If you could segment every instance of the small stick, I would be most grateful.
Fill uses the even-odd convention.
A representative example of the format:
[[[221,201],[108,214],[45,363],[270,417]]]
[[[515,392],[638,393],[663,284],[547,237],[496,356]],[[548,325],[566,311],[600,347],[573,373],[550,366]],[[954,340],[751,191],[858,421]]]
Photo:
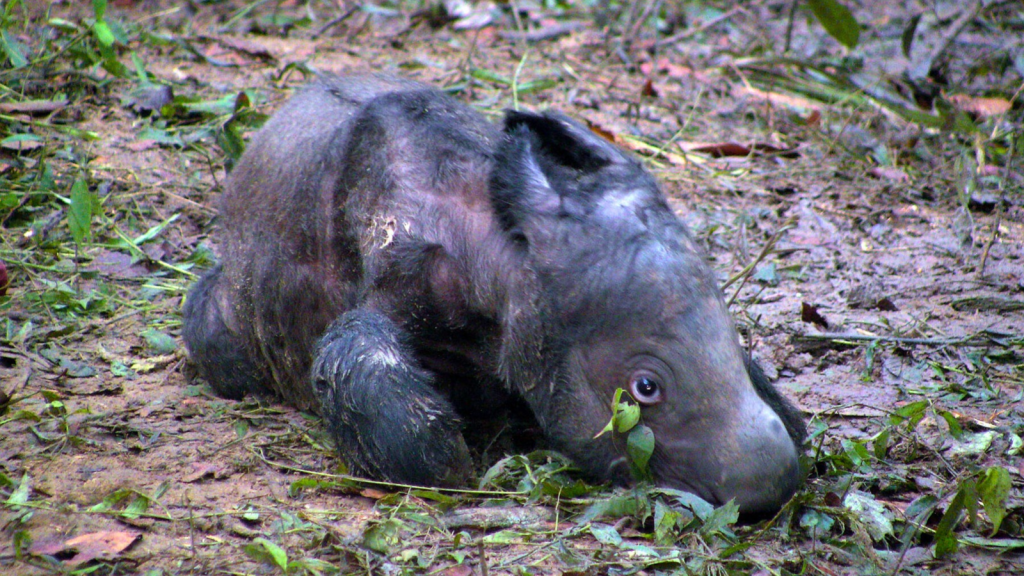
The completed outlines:
[[[974,4],[962,12],[957,19],[952,23],[933,49],[923,57],[913,62],[908,72],[912,79],[919,79],[927,77],[933,62],[943,56],[949,49],[957,37],[969,23],[975,19],[983,7],[983,3],[979,0],[975,0]]]
[[[497,567],[502,568],[515,565],[526,558],[538,552],[554,545],[560,542],[560,540],[551,540],[546,543],[524,553],[518,555],[514,557],[503,560]]]
[[[525,50],[526,46],[526,40],[525,35],[527,31],[523,23],[520,13],[520,8],[518,0],[511,0],[513,17],[516,28],[520,35],[518,42],[520,48]]]
[[[750,263],[740,272],[728,280],[722,287],[723,291],[738,280],[742,280],[739,286],[726,305],[731,306],[744,286],[755,266],[765,259],[779,239],[783,233],[787,231],[795,225],[796,221],[796,217],[789,217],[768,241],[756,259]]]
[[[649,0],[637,19],[632,22],[627,34],[621,42],[625,45],[631,45],[633,41],[639,34],[641,28],[650,16],[651,13],[657,9],[660,10],[661,0]]]
[[[852,341],[885,342],[916,345],[949,346],[983,346],[988,344],[992,341],[976,336],[955,339],[933,338],[918,338],[887,336],[879,336],[849,333],[809,333],[798,336],[810,340],[845,340]],[[1019,339],[1014,336],[1009,339]],[[1018,338],[1024,338],[1023,334]]]
[[[663,39],[659,40],[655,43],[656,47],[674,43],[689,38],[706,30],[730,18],[740,11],[740,7],[734,7],[724,13],[710,20],[695,28],[689,29]]]
[[[356,3],[341,15],[331,20],[322,26],[312,37],[313,41],[317,39],[325,33],[329,29],[343,22],[352,16],[357,11],[361,9],[361,4]]]
[[[787,21],[783,53],[784,54],[789,52],[791,45],[791,41],[796,9],[798,5],[798,0],[792,0]]]
[[[195,526],[193,512],[193,503],[191,497],[190,491],[186,490],[184,497],[187,503],[188,511],[189,534],[190,540],[190,550],[193,558],[196,558],[197,554],[195,539]]]
[[[1010,173],[1010,168],[1013,160],[1014,146],[1015,139],[1011,138],[1006,163],[1004,167],[1003,177],[1000,183],[1000,194],[996,211],[996,221],[991,235],[984,249],[981,262],[978,273],[978,280],[983,282],[985,268],[991,247],[998,236],[1005,200],[1005,185]]]
[[[281,470],[286,470],[308,476],[313,476],[352,482],[394,491],[398,490],[425,489],[449,493],[473,495],[484,497],[498,497],[505,496],[509,497],[526,496],[526,493],[518,492],[491,490],[474,490],[455,488],[448,488],[396,483],[369,479],[350,475],[329,473],[303,468],[298,466],[277,461],[270,460],[259,447],[248,447],[249,452],[269,466]]]
[[[585,28],[585,24],[581,22],[567,22],[544,27],[539,29],[527,31],[499,31],[499,37],[506,39],[518,41],[535,42],[557,38]]]
[[[481,570],[481,576],[488,576],[488,568],[485,553],[484,544],[482,539],[477,541],[478,547],[478,551],[479,559]]]
[[[1002,205],[1005,199],[1004,195],[1000,195],[996,221],[993,227],[992,233],[985,246],[983,251],[982,258],[977,275],[978,281],[984,281],[984,272],[988,257],[992,246],[999,233],[999,227],[1001,223],[1002,211]]]

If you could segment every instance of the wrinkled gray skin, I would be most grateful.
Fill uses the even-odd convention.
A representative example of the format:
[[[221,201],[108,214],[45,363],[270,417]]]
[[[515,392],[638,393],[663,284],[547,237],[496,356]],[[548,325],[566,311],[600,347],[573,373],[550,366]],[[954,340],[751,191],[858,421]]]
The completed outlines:
[[[716,504],[735,499],[744,512],[774,511],[793,494],[800,480],[796,451],[805,434],[802,419],[745,356],[719,290],[701,252],[641,164],[578,123],[558,113],[509,112],[502,127],[490,124],[475,112],[433,88],[399,79],[368,76],[320,79],[297,94],[258,133],[229,178],[221,209],[222,264],[197,282],[185,304],[184,340],[200,373],[224,396],[238,398],[249,392],[274,392],[298,407],[322,413],[344,459],[356,472],[400,482],[449,486],[465,483],[472,470],[456,405],[487,413],[509,396],[525,399],[552,446],[571,457],[591,478],[631,483],[622,436],[593,437],[609,421],[611,397],[621,386],[641,402],[643,422],[655,432],[656,448],[650,464],[656,482],[695,493]]]

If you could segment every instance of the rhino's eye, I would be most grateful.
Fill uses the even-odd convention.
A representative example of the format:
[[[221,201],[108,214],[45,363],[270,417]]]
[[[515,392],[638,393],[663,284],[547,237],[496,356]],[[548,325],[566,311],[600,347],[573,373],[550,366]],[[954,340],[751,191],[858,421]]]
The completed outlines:
[[[662,398],[661,387],[658,382],[651,378],[646,376],[639,376],[632,379],[630,387],[630,391],[636,400],[642,404],[654,404],[660,402]]]

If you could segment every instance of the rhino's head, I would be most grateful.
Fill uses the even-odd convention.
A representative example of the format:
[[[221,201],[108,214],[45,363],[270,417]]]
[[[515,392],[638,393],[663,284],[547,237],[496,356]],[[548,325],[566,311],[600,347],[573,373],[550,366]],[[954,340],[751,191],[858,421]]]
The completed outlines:
[[[539,295],[534,297],[527,329],[509,340],[512,347],[531,341],[541,348],[536,365],[509,366],[550,440],[592,476],[625,484],[631,480],[623,437],[610,435],[594,438],[611,417],[611,399],[617,388],[624,388],[641,407],[642,423],[652,429],[656,443],[649,465],[656,483],[692,492],[715,504],[735,499],[744,513],[777,510],[801,483],[797,455],[804,433],[801,418],[756,371],[754,383],[721,292],[698,246],[669,208],[655,181],[638,162],[583,126],[561,115],[509,112],[492,182],[494,204],[505,229],[523,253]],[[520,354],[513,363],[530,364],[530,354]]]

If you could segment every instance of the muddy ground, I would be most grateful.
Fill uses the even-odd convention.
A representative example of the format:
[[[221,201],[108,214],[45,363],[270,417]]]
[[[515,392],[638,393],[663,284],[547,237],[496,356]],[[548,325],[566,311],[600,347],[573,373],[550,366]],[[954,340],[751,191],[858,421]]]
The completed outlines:
[[[636,3],[652,12],[602,11],[585,3],[520,3],[521,13],[475,3],[451,19],[410,5],[230,1],[187,5],[127,0],[111,4],[104,18],[116,39],[109,64],[90,6],[26,3],[9,10],[3,31],[30,55],[24,66],[0,66],[2,246],[10,286],[0,300],[0,573],[13,574],[429,573],[434,574],[1018,574],[1024,572],[1021,439],[1024,421],[1024,173],[1019,157],[1024,59],[1020,8],[1006,2],[972,12],[955,2],[890,7],[885,2],[857,2],[861,44],[843,49],[802,6],[793,20],[788,60],[782,60],[790,3]],[[391,72],[442,86],[494,119],[510,106],[561,109],[642,156],[710,256],[747,344],[777,384],[811,419],[807,485],[777,518],[735,525],[673,507],[683,519],[665,529],[665,502],[644,491],[628,513],[595,514],[592,505],[623,494],[606,489],[571,493],[579,480],[546,455],[533,455],[534,478],[510,464],[494,494],[421,491],[349,479],[316,418],[270,400],[224,401],[193,376],[180,342],[181,302],[190,283],[217,257],[215,204],[232,154],[230,133],[244,137],[313,73]],[[913,65],[950,38],[940,71],[911,82]],[[902,50],[912,15],[921,14],[909,58]],[[885,98],[937,120],[907,120]],[[82,197],[92,210],[75,231]],[[483,454],[480,473],[505,454]],[[531,490],[546,477],[554,490]],[[63,102],[33,109],[25,101]]]

